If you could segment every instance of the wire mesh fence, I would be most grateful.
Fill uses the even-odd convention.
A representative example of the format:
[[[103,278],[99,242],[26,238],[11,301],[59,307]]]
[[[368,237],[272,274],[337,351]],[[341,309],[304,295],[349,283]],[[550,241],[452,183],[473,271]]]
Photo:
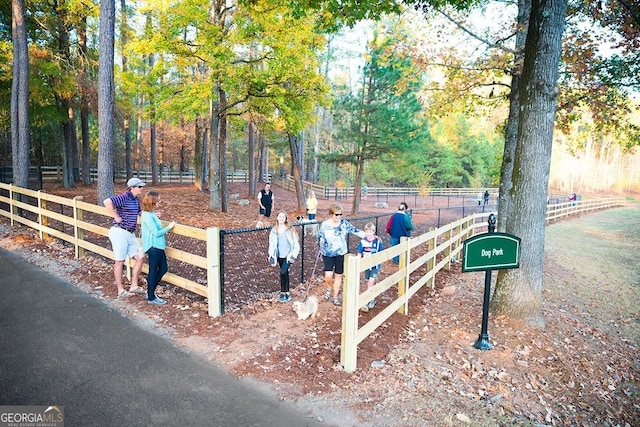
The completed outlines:
[[[230,230],[221,230],[221,281],[223,288],[223,311],[232,311],[266,298],[272,298],[279,294],[279,269],[270,266],[268,262],[268,243],[271,227],[261,227]],[[318,232],[322,221],[302,221],[291,225],[296,229],[300,240],[301,250],[298,260],[290,266],[291,287],[307,284],[309,280],[322,277],[323,261],[319,255]],[[475,204],[464,206],[452,206],[444,208],[433,208],[413,209],[408,212],[412,218],[414,226],[413,235],[419,235],[473,213],[488,212],[496,206]],[[392,213],[381,214],[344,218],[358,229],[363,230],[365,225],[370,222],[376,226],[376,234],[382,239],[385,248],[390,247],[390,238],[386,231],[386,224]],[[349,253],[356,253],[360,238],[350,233],[347,237]]]

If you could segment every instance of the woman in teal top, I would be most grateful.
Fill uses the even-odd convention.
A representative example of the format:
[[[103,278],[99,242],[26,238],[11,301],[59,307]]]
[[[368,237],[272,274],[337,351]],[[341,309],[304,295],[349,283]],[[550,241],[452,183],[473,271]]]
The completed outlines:
[[[141,229],[142,251],[147,254],[148,259],[149,271],[147,278],[147,295],[149,304],[160,305],[166,304],[165,300],[155,295],[155,290],[164,275],[168,270],[167,260],[165,252],[166,246],[166,240],[165,235],[175,226],[175,222],[171,222],[164,228],[155,211],[160,200],[158,191],[150,191],[144,197],[142,202]]]

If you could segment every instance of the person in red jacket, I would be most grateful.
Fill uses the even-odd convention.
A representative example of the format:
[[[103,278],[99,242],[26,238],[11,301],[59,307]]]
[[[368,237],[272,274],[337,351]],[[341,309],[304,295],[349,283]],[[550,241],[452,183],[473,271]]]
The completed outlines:
[[[386,231],[390,236],[390,241],[392,247],[400,243],[400,238],[404,236],[410,237],[413,226],[411,219],[407,213],[408,206],[405,202],[401,202],[398,207],[398,211],[391,216],[388,221],[386,227]],[[397,264],[399,263],[399,257],[397,256],[393,258],[393,262]]]

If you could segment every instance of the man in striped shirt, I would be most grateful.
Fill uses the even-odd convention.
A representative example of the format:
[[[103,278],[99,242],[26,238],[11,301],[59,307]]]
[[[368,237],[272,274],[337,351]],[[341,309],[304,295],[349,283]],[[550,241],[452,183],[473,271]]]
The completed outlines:
[[[138,178],[130,178],[127,183],[127,189],[124,193],[105,199],[103,203],[110,215],[114,218],[108,235],[111,242],[115,261],[113,270],[118,292],[118,297],[129,297],[136,293],[145,294],[144,289],[138,284],[144,258],[139,242],[135,235],[138,217],[141,210],[138,197],[142,194],[143,189],[146,184]],[[134,258],[136,262],[132,273],[130,290],[126,291],[123,286],[122,279],[124,262],[127,256]]]

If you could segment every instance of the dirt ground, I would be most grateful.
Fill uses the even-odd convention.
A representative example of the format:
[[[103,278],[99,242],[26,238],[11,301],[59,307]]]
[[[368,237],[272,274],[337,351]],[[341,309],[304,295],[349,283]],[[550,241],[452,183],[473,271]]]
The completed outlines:
[[[397,314],[358,346],[358,370],[349,375],[340,368],[340,309],[322,300],[318,319],[298,322],[290,306],[269,297],[218,318],[208,318],[204,299],[166,284],[158,293],[170,303],[165,306],[149,306],[143,297],[116,300],[110,263],[90,255],[75,261],[72,250],[58,242],[43,243],[33,231],[20,227],[10,228],[6,219],[0,220],[0,246],[18,251],[23,257],[72,282],[135,319],[143,320],[184,348],[195,353],[239,376],[258,380],[283,399],[294,400],[303,411],[333,426],[496,426],[527,425],[634,426],[640,418],[640,356],[640,320],[638,302],[640,295],[640,218],[637,205],[586,215],[547,227],[543,303],[546,327],[539,330],[512,320],[490,316],[489,332],[493,350],[479,351],[473,347],[480,333],[484,273],[461,273],[457,263],[451,271],[440,275],[435,289],[421,290],[409,305],[409,316]],[[252,227],[257,219],[257,206],[230,205],[230,215],[207,209],[207,196],[187,187],[158,186],[163,202],[162,218],[196,226]],[[295,196],[275,186],[276,210],[296,211]],[[46,188],[50,192],[68,197],[84,195],[87,202],[95,201],[95,188],[82,187],[70,190]],[[319,295],[323,288],[319,278],[311,283],[309,292]],[[367,200],[360,212],[377,212],[374,200]],[[306,290],[299,286],[293,290],[293,300],[302,299]],[[319,212],[321,219],[332,201],[321,200]],[[379,311],[378,307],[359,316],[372,317]],[[230,188],[244,198],[242,186]],[[350,211],[349,203],[344,203],[345,214]]]

